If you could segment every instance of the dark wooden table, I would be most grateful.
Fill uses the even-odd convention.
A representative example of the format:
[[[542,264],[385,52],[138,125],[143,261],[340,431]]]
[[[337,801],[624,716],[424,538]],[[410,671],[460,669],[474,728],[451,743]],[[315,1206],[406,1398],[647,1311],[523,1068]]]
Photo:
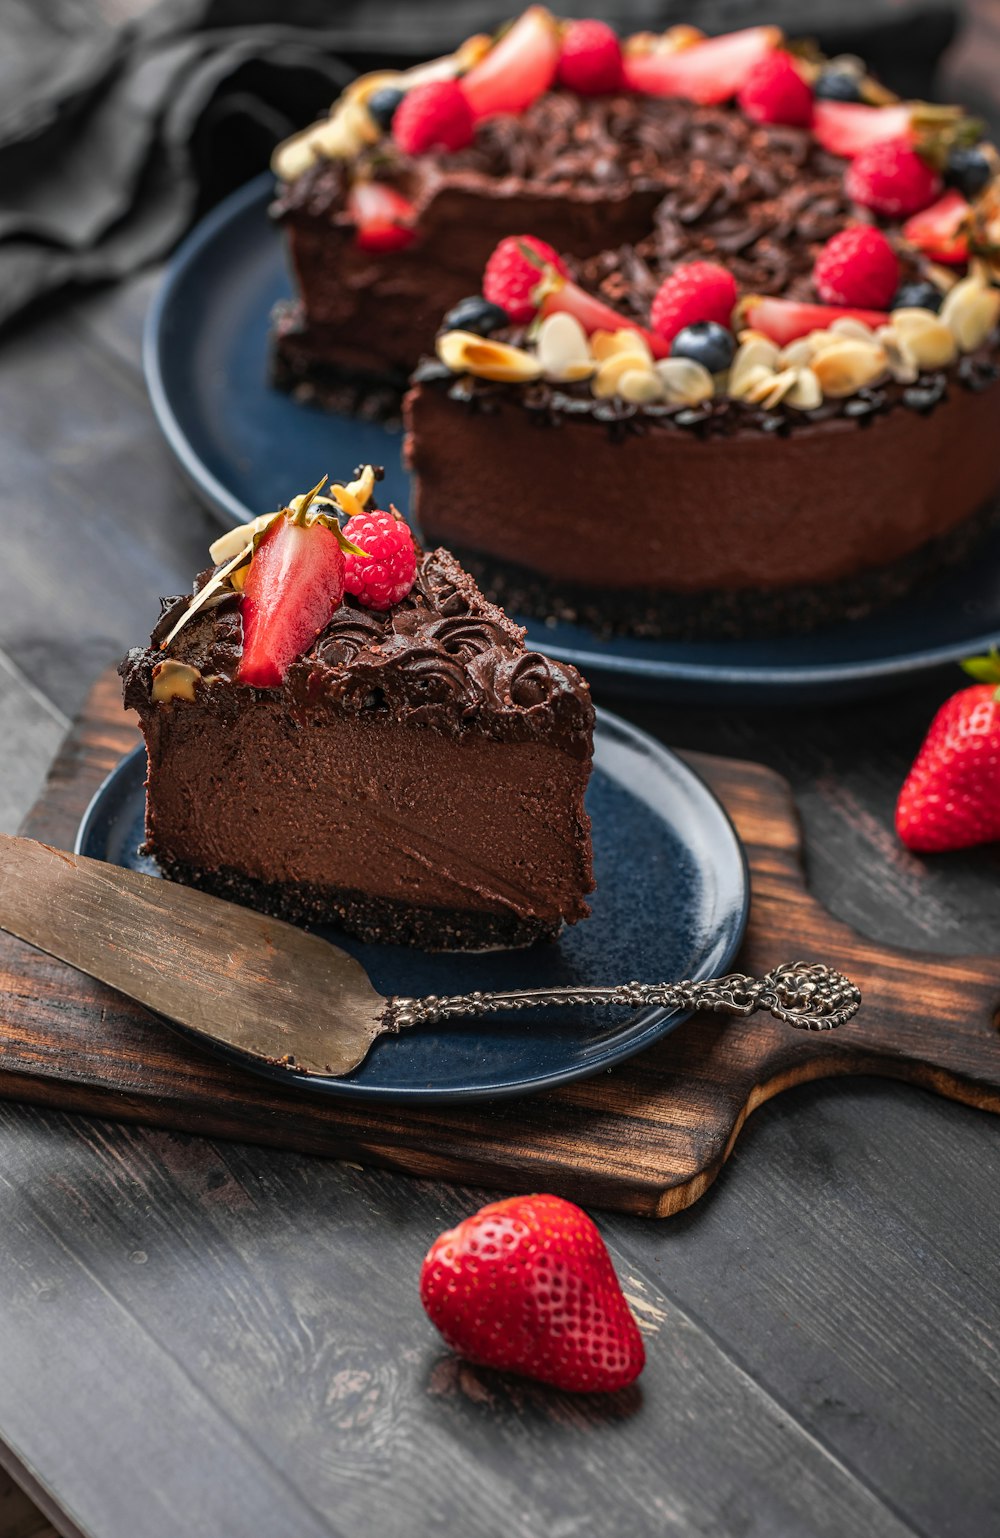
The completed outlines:
[[[822,1538],[983,1538],[1000,1531],[998,1238],[1000,1230],[1000,1125],[991,1117],[889,1082],[842,1080],[790,1092],[755,1115],[718,1183],[694,1209],[661,1223],[598,1215],[620,1273],[641,1303],[650,1359],[638,1393],[602,1406],[460,1366],[443,1348],[419,1308],[415,1283],[424,1248],[486,1194],[354,1167],[0,1104],[0,1458],[62,1532],[100,1538],[312,1538],[419,1538],[444,1530],[469,1538],[573,1538],[614,1533]],[[179,481],[150,416],[138,363],[141,320],[155,274],[117,290],[55,306],[0,347],[0,825],[12,830],[33,798],[65,727],[98,670],[147,633],[158,593],[180,591],[202,561],[212,526]],[[625,707],[625,713],[668,742],[764,760],[791,778],[803,817],[812,886],[835,913],[880,939],[941,951],[996,950],[1000,850],[924,862],[905,854],[890,832],[894,795],[931,711],[961,680],[950,670],[893,699],[788,712]]]

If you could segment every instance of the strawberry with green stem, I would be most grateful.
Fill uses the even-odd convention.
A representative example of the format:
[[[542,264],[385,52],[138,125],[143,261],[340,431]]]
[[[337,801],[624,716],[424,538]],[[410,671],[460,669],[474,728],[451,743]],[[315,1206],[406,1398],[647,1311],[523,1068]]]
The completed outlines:
[[[964,670],[978,682],[954,694],[938,711],[900,793],[896,810],[896,829],[904,845],[917,852],[942,852],[1000,840],[1000,652],[994,647],[989,656],[973,658],[963,663]]]

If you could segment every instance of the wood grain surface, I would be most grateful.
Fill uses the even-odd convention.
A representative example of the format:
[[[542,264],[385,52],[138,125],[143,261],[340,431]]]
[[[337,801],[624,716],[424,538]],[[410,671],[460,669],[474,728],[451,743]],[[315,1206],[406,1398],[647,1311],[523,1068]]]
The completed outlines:
[[[776,1093],[816,1078],[876,1073],[911,1080],[984,1109],[1000,1109],[1000,958],[936,958],[873,945],[830,919],[803,885],[797,821],[788,787],[773,771],[735,760],[688,754],[689,760],[719,794],[744,842],[751,866],[751,918],[745,947],[735,967],[759,976],[784,959],[825,959],[858,982],[866,1002],[854,1023],[834,1033],[796,1032],[762,1014],[744,1020],[698,1015],[653,1049],[613,1071],[528,1100],[428,1110],[332,1103],[265,1080],[202,1051],[125,998],[8,936],[0,938],[0,1095],[70,1110],[123,1117],[174,1130],[200,1131],[508,1190],[544,1188],[590,1204],[652,1216],[674,1214],[700,1197],[716,1177],[749,1113]],[[61,847],[71,847],[82,810],[107,772],[136,741],[135,727],[123,716],[118,678],[112,673],[100,678],[60,754],[45,791],[25,824],[25,832]]]
[[[678,1538],[993,1538],[1000,1502],[995,1409],[1000,1398],[1000,1143],[996,1119],[888,1079],[852,1078],[799,1086],[751,1116],[710,1194],[666,1223],[602,1214],[600,1226],[647,1335],[649,1361],[637,1392],[622,1404],[583,1401],[460,1366],[443,1349],[415,1299],[419,1258],[435,1236],[486,1197],[484,1192],[283,1151],[0,1102],[0,1459],[71,1538],[299,1538],[316,1533],[363,1538],[420,1538],[447,1530],[471,1538],[606,1538],[610,1533]],[[30,688],[5,691],[0,722],[0,795],[11,820],[35,799],[47,747],[38,733],[38,698],[64,719],[78,710],[97,671],[148,634],[159,593],[182,591],[203,561],[212,526],[176,476],[147,406],[138,359],[142,316],[156,272],[113,289],[52,306],[4,337],[0,352],[0,647]],[[895,793],[933,709],[963,681],[946,669],[888,698],[790,711],[626,705],[624,714],[673,745],[765,762],[790,781],[803,832],[810,890],[838,919],[883,944],[955,955],[996,952],[1000,848],[924,860],[903,851],[890,832]],[[977,107],[998,102],[1000,35],[995,0],[972,0],[973,26],[950,60],[948,95]],[[59,0],[69,26],[93,0]]]

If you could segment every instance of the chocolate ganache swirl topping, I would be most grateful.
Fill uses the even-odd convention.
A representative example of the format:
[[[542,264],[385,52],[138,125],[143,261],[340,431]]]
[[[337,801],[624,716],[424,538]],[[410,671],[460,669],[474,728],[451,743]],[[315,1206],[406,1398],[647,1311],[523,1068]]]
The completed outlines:
[[[421,556],[413,589],[398,605],[384,613],[362,608],[348,596],[307,654],[294,663],[281,690],[254,691],[264,697],[281,695],[302,721],[330,706],[354,714],[388,715],[398,721],[427,726],[457,737],[471,728],[503,741],[547,740],[580,759],[589,756],[594,715],[588,686],[574,668],[524,648],[524,631],[483,597],[475,583],[449,552],[440,549]],[[237,720],[248,687],[234,683],[243,645],[238,595],[224,592],[191,621],[164,650],[159,646],[190,599],[165,599],[148,649],[132,651],[123,667],[127,700],[148,704],[153,668],[168,657],[197,668],[202,676],[194,699]],[[212,572],[204,572],[194,584],[197,592]]]

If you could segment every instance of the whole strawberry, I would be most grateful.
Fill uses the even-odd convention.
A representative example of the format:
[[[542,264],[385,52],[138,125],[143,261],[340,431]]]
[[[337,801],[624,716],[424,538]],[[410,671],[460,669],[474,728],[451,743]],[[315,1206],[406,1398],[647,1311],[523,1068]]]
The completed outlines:
[[[344,537],[364,550],[364,555],[347,552],[344,557],[344,589],[366,607],[376,610],[386,610],[402,600],[412,588],[416,571],[416,552],[409,528],[396,512],[371,511],[352,517],[344,527]]]
[[[896,829],[905,846],[917,852],[939,852],[1000,840],[1000,654],[994,652],[990,657],[972,659],[963,665],[971,675],[984,681],[956,693],[938,711],[900,793],[896,810]]]
[[[774,50],[754,64],[740,90],[738,100],[740,108],[752,120],[759,123],[809,127],[813,116],[813,91],[798,70],[788,54],[780,50]]]
[[[424,1261],[419,1282],[422,1305],[449,1345],[472,1362],[529,1376],[572,1392],[615,1391],[634,1381],[645,1363],[644,1345],[600,1235],[590,1218],[576,1206],[552,1195],[530,1195],[491,1203],[436,1239]]]
[[[885,310],[890,306],[900,282],[900,264],[892,245],[881,231],[871,226],[858,225],[842,230],[827,242],[818,255],[813,272],[814,287],[821,298],[829,304]]]
[[[906,138],[890,138],[871,144],[860,152],[847,168],[845,179],[845,191],[854,202],[885,218],[902,218],[916,213],[932,204],[941,190],[940,178],[930,165],[917,153]]]
[[[564,276],[566,272],[565,265],[553,247],[538,238],[528,235],[514,235],[501,240],[490,257],[484,270],[483,295],[486,300],[501,307],[515,324],[524,324],[533,319],[538,307],[531,295],[543,279],[544,270],[548,265]]]

